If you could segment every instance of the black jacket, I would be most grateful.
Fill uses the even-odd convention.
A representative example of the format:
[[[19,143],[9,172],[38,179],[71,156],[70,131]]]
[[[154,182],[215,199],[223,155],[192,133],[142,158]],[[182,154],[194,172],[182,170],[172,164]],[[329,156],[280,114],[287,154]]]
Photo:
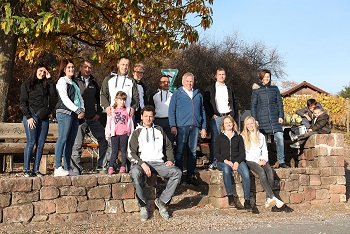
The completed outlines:
[[[264,85],[260,82],[252,86],[253,90],[251,98],[251,114],[259,124],[259,128],[262,134],[266,134],[271,133],[282,132],[282,125],[278,122],[279,118],[284,119],[284,113],[282,99],[280,92],[277,86],[273,83],[269,83]]]
[[[81,77],[81,73],[79,73],[78,76],[77,83],[80,89],[81,95],[82,96],[84,100],[85,116],[86,119],[92,119],[96,114],[100,116],[102,116],[102,108],[100,104],[100,89],[98,83],[97,83],[92,75],[90,75],[90,78],[88,86],[86,88],[84,78]]]
[[[222,131],[215,139],[215,140],[214,154],[219,163],[220,162],[224,162],[225,159],[230,161],[234,163],[235,162],[241,163],[241,162],[245,160],[245,152],[244,141],[241,135],[239,135],[235,132],[233,137],[230,140]]]
[[[331,133],[331,129],[329,123],[329,116],[327,112],[323,112],[316,120],[317,121],[312,120],[311,128],[313,132],[317,132],[319,134],[329,134]]]
[[[44,107],[48,107],[49,105],[49,96],[54,97],[58,96],[57,95],[55,85],[52,79],[50,78],[51,79],[47,79],[47,85],[45,89],[42,80],[38,80],[33,89],[30,89],[29,84],[30,86],[30,81],[28,80],[24,81],[21,86],[21,88],[20,103],[22,112],[27,118],[27,119],[32,118],[31,113],[31,109],[33,112],[37,112],[40,109]]]
[[[214,114],[219,115],[216,105],[215,97],[216,93],[216,83],[213,83],[206,88],[204,95],[204,106],[207,116],[208,114],[209,119],[211,119]],[[232,88],[233,87],[227,86],[228,94],[228,98],[229,106],[231,109],[230,115],[235,119],[235,115],[236,116],[238,112],[234,93],[234,92]]]

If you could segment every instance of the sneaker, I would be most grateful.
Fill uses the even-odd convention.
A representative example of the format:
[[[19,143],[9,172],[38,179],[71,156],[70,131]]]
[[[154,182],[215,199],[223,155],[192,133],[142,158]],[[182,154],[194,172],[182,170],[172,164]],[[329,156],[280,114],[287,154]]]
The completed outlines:
[[[100,174],[106,174],[107,172],[106,168],[102,167],[98,167],[96,170],[97,173]]]
[[[229,206],[237,207],[235,200],[233,195],[228,195],[228,200]]]
[[[108,174],[111,175],[115,173],[115,171],[113,167],[109,167],[108,170]]]
[[[69,172],[64,170],[62,167],[60,167],[54,170],[54,176],[68,176],[69,174]]]
[[[119,173],[126,173],[126,167],[125,166],[121,166]]]
[[[144,207],[140,207],[140,221],[144,222],[145,221],[148,219],[148,211],[147,206],[142,206]]]
[[[276,205],[276,200],[273,198],[268,198],[266,199],[265,208],[271,208]]]
[[[299,149],[300,147],[300,146],[299,142],[297,142],[295,143],[290,145],[291,148],[295,148]]]
[[[292,132],[291,130],[289,133],[289,135],[291,140],[294,141],[298,140],[298,136],[293,133]]]
[[[22,173],[22,177],[27,177],[25,178],[30,177],[32,176],[31,171],[23,171]]]
[[[187,184],[192,184],[190,185],[198,186],[199,184],[199,183],[195,175],[192,176],[188,178],[187,179]]]
[[[165,203],[164,203],[158,198],[155,199],[155,204],[159,210],[160,215],[165,219],[169,219],[170,217],[166,207]]]
[[[43,177],[43,173],[42,175],[39,171],[37,172],[35,172],[34,171],[33,176],[38,177]]]
[[[217,168],[215,164],[216,163],[213,163],[209,165],[208,168],[210,170],[216,170]]]
[[[279,166],[279,168],[291,168],[289,166],[284,163],[281,163]]]
[[[244,209],[248,211],[251,211],[252,210],[252,206],[251,205],[250,200],[245,200],[244,205]]]
[[[284,203],[284,202],[275,197],[273,197],[273,201],[274,199],[277,207],[278,208],[279,208],[283,207]]]
[[[74,176],[79,175],[79,172],[76,172],[71,169],[68,171],[69,175],[70,176]]]

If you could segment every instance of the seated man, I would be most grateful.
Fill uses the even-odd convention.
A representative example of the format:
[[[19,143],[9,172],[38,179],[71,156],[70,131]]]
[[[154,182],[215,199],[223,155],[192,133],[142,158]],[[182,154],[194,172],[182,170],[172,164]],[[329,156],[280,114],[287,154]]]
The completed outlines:
[[[321,108],[323,112],[323,108],[321,104],[314,99],[308,99],[307,102],[307,107],[305,107],[296,111],[296,115],[297,113],[302,119],[302,125],[305,125],[306,129],[309,129],[311,125],[311,120],[312,122],[314,108],[317,106]]]
[[[161,197],[155,199],[155,204],[158,209],[161,216],[165,219],[169,219],[169,216],[166,205],[171,199],[177,186],[180,182],[182,173],[180,169],[174,165],[174,155],[173,155],[171,143],[164,132],[162,128],[153,124],[155,109],[151,106],[147,106],[141,110],[141,122],[129,138],[128,151],[128,158],[132,165],[131,166],[130,174],[136,193],[140,209],[140,220],[145,222],[148,218],[148,210],[149,206],[147,198],[144,191],[144,176],[150,177],[152,171],[160,175],[160,176],[168,179],[168,181],[165,189],[160,196]]]
[[[297,142],[291,145],[290,144],[291,148],[300,148],[300,145],[305,143],[306,141],[311,135],[316,134],[329,134],[331,133],[331,129],[329,123],[329,117],[328,113],[318,106],[315,106],[313,110],[314,117],[312,121],[311,126],[307,131],[305,134],[299,135],[299,136],[292,133],[290,133],[291,139],[293,141],[297,141]]]

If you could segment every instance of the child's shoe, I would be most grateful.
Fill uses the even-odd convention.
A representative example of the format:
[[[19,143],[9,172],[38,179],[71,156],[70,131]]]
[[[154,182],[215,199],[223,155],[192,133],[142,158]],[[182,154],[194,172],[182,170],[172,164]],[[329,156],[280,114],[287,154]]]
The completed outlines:
[[[111,175],[115,173],[115,171],[113,167],[109,167],[108,170],[108,174]]]
[[[126,167],[125,166],[121,166],[119,173],[126,173]]]

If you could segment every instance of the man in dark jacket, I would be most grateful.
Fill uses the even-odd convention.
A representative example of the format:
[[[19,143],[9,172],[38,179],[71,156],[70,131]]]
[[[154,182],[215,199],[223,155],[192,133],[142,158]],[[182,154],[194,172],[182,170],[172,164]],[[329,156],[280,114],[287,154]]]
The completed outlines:
[[[139,123],[141,120],[141,111],[147,104],[148,106],[148,99],[146,89],[146,87],[142,80],[143,79],[144,71],[144,65],[140,63],[136,64],[135,65],[133,71],[133,79],[135,80],[137,87],[139,98],[139,103],[134,115],[135,117],[135,123]]]
[[[84,59],[80,64],[80,71],[77,78],[77,82],[80,89],[81,94],[84,100],[85,112],[85,119],[82,121],[80,123],[77,135],[74,143],[71,160],[71,166],[73,171],[78,174],[81,174],[82,168],[81,162],[82,144],[84,140],[86,130],[89,129],[93,136],[97,139],[99,146],[99,155],[97,169],[98,171],[103,170],[106,165],[106,157],[105,157],[108,146],[108,143],[105,138],[104,129],[103,125],[100,123],[99,119],[102,115],[102,109],[100,105],[100,90],[98,85],[94,78],[91,74],[92,70],[92,63]]]
[[[220,133],[220,126],[222,121],[222,117],[229,115],[235,119],[235,116],[237,112],[237,109],[234,92],[231,86],[227,86],[225,83],[226,75],[224,68],[218,68],[215,75],[216,82],[207,87],[204,94],[204,106],[206,113],[210,120],[211,141],[210,148],[210,160],[209,169],[215,169],[216,165],[214,154],[214,150],[215,140],[216,136]]]
[[[315,134],[329,134],[331,133],[331,129],[329,123],[329,117],[328,113],[324,111],[321,107],[317,106],[315,106],[313,110],[314,118],[312,122],[311,126],[306,133],[298,136],[293,134],[291,134],[291,140],[296,141],[298,141],[297,142],[289,146],[292,148],[300,148],[300,145],[304,144],[310,136],[314,135]]]

